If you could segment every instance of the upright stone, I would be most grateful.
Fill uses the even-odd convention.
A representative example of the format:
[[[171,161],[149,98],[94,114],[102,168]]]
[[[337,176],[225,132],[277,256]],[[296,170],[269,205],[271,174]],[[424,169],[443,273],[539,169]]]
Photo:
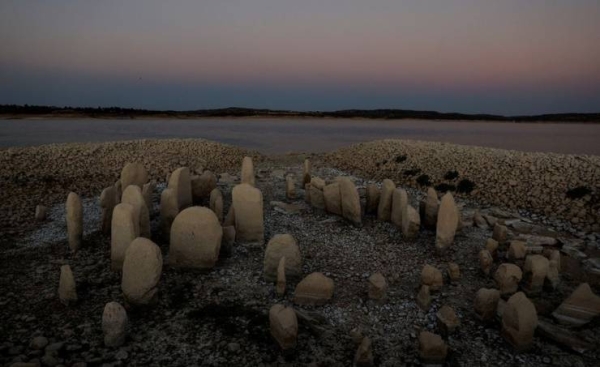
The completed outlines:
[[[217,217],[220,223],[223,222],[223,196],[221,191],[217,188],[216,188],[211,191],[210,196],[209,202],[210,208],[215,214]]]
[[[336,182],[323,187],[323,195],[325,206],[325,210],[330,213],[341,216],[342,214],[342,201],[340,189],[340,184]]]
[[[437,224],[437,220],[439,207],[438,195],[435,189],[429,186],[425,200],[424,213],[424,217],[423,219],[425,228],[431,229],[435,229]]]
[[[443,280],[442,273],[436,268],[428,264],[423,267],[421,274],[421,284],[429,286],[432,291],[437,291],[441,289],[443,285]]]
[[[126,250],[135,238],[139,237],[139,233],[135,224],[136,219],[134,215],[134,209],[132,205],[125,203],[121,203],[116,205],[113,211],[111,230],[111,268],[114,270],[121,270],[125,255]]]
[[[443,196],[439,207],[436,231],[436,249],[439,251],[444,251],[453,243],[459,219],[458,212],[454,199],[451,193],[449,192]]]
[[[436,314],[437,321],[438,327],[443,335],[448,335],[454,332],[459,325],[460,325],[460,321],[454,310],[448,305],[444,305],[444,306],[440,308]]]
[[[235,186],[232,191],[233,204],[235,217],[236,239],[239,242],[264,242],[263,196],[260,190],[248,184],[241,184]]]
[[[416,237],[418,234],[420,226],[420,217],[416,210],[412,206],[408,205],[404,208],[404,213],[402,216],[402,232],[404,237],[408,239]]]
[[[114,186],[109,186],[103,190],[100,196],[101,216],[101,231],[105,234],[110,234],[111,228],[112,216],[114,208],[117,204],[117,194],[116,190]]]
[[[534,305],[526,296],[523,292],[518,292],[509,298],[506,304],[502,317],[502,335],[516,350],[521,351],[528,349],[532,346],[534,333],[538,322],[537,312]]]
[[[508,238],[508,231],[507,227],[496,223],[494,226],[493,234],[492,238],[498,242],[498,243],[502,244],[506,242]]]
[[[448,348],[443,340],[440,336],[426,331],[422,331],[419,335],[418,339],[419,341],[419,354],[421,359],[424,363],[443,364],[446,358],[448,352]]]
[[[179,213],[173,222],[170,237],[169,261],[172,266],[186,268],[193,268],[206,269],[214,267],[218,259],[223,233],[221,226],[214,212],[207,208],[203,207],[190,207]]]
[[[121,188],[124,189],[131,185],[135,185],[142,188],[144,184],[148,181],[148,174],[145,168],[142,164],[138,163],[127,163],[123,168],[121,172],[120,180]]]
[[[497,306],[500,299],[500,292],[495,289],[490,289],[482,288],[477,292],[474,304],[474,308],[475,312],[482,321],[491,321],[495,318]]]
[[[176,192],[172,189],[166,188],[161,194],[160,210],[161,222],[161,226],[163,234],[168,238],[170,234],[172,224],[175,218],[179,212],[178,204]]]
[[[358,348],[354,358],[354,365],[352,366],[359,367],[372,367],[374,364],[374,360],[372,351],[372,347],[370,338],[364,337],[361,342]]]
[[[494,277],[497,285],[502,295],[505,295],[515,293],[522,278],[522,271],[517,265],[504,263],[500,265],[496,272]]]
[[[76,285],[73,274],[69,265],[63,265],[60,269],[60,275],[58,292],[60,301],[64,304],[67,305],[77,302],[78,299],[76,291]]]
[[[126,336],[128,319],[125,309],[117,302],[110,302],[105,305],[102,317],[102,329],[104,336],[104,343],[106,347],[118,347],[124,344]]]
[[[241,177],[241,183],[244,184],[248,184],[254,186],[255,186],[255,178],[253,162],[251,157],[244,157],[242,162]]]
[[[376,214],[378,209],[379,202],[380,196],[380,190],[376,184],[368,184],[366,188],[366,208],[365,212],[368,214]]]
[[[582,283],[575,290],[553,313],[553,316],[562,324],[578,327],[585,325],[600,315],[600,297],[593,293],[588,283]]]
[[[180,167],[173,172],[170,177],[168,184],[168,188],[173,190],[177,198],[178,208],[180,211],[192,205],[192,189],[189,168],[185,167]]]
[[[277,271],[281,258],[286,258],[285,265],[285,272],[288,277],[299,277],[302,273],[302,259],[300,251],[296,241],[293,236],[286,234],[276,234],[268,243],[265,251],[264,262],[264,275],[267,280],[274,280],[277,276]]]
[[[77,252],[81,247],[83,232],[83,209],[81,201],[78,195],[74,192],[70,192],[67,198],[66,205],[66,217],[68,236],[68,240],[69,246],[72,252]]]
[[[340,177],[338,180],[340,189],[341,199],[342,214],[344,218],[356,226],[360,226],[362,222],[361,219],[361,211],[360,198],[357,190],[353,182],[349,178],[345,177]]]
[[[334,287],[334,281],[319,272],[314,272],[305,277],[296,287],[295,292],[294,302],[301,305],[322,305],[328,302],[333,297]]]
[[[526,243],[521,241],[514,240],[510,242],[510,244],[507,255],[508,259],[513,261],[517,260],[521,260],[525,258],[526,254],[527,254]]]
[[[305,159],[303,166],[303,186],[311,182],[311,163],[309,159]]]
[[[486,242],[486,250],[488,250],[493,257],[496,257],[498,246],[499,248],[499,243],[495,240],[491,238],[488,238]]]
[[[388,286],[385,277],[379,272],[374,274],[369,277],[369,286],[368,295],[370,299],[377,300],[385,300]]]
[[[528,294],[533,295],[541,293],[549,270],[549,262],[547,258],[541,255],[528,255],[526,258],[524,267],[525,287]]]
[[[126,251],[123,265],[122,280],[121,286],[125,300],[128,304],[136,306],[149,304],[154,300],[158,290],[157,288],[162,272],[163,261],[160,248],[150,240],[142,237],[137,237],[130,245]]]
[[[492,265],[493,265],[493,259],[491,255],[488,250],[482,250],[479,252],[479,256],[480,268],[481,270],[486,276],[490,274]]]
[[[142,237],[150,238],[151,234],[150,223],[150,218],[148,209],[146,205],[146,202],[139,187],[135,185],[130,185],[123,191],[121,203],[130,204],[133,208],[136,230]]]
[[[193,176],[191,179],[192,192],[193,202],[199,204],[203,199],[208,198],[210,194],[217,186],[217,178],[215,174],[208,170],[203,172],[200,176]]]
[[[408,202],[408,197],[407,193],[404,189],[400,188],[393,189],[392,198],[392,206],[390,214],[390,221],[398,227],[402,228],[403,224],[403,213],[407,210]]]
[[[284,255],[280,260],[277,269],[277,271],[276,292],[278,296],[283,296],[285,292],[286,288],[286,259]]]
[[[286,197],[288,200],[292,200],[296,199],[296,186],[295,177],[291,174],[286,176]]]
[[[280,304],[273,305],[269,312],[270,331],[272,336],[278,343],[282,350],[287,350],[296,347],[296,342],[298,330],[298,325],[296,313],[292,307],[286,307]]]
[[[390,221],[391,216],[392,202],[393,191],[394,191],[396,187],[393,181],[389,179],[385,179],[382,183],[382,187],[378,207],[377,214],[378,220],[383,221]]]

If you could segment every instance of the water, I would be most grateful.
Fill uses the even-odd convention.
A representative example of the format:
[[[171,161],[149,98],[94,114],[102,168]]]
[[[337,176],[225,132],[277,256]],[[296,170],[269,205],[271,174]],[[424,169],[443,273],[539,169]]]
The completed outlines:
[[[323,152],[356,143],[374,140],[391,138],[435,141],[527,151],[551,152],[575,154],[589,154],[600,155],[600,124],[565,124],[473,122],[466,121],[336,119],[274,118],[223,118],[190,120],[170,119],[109,120],[84,118],[80,119],[50,119],[0,120],[0,147],[27,146],[55,143],[78,142],[95,142],[138,139],[183,138],[203,138],[257,150],[267,153],[306,152]]]

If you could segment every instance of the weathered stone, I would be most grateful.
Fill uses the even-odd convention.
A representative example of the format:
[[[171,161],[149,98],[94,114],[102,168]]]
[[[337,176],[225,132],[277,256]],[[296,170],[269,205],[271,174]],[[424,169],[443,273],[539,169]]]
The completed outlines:
[[[173,222],[170,237],[169,260],[170,264],[176,267],[205,269],[214,267],[217,261],[220,250],[223,232],[215,213],[206,207],[192,207],[186,209],[179,213]]]
[[[288,200],[292,200],[296,199],[296,181],[294,176],[292,175],[287,175],[286,178],[286,197]]]
[[[310,205],[315,208],[323,210],[327,209],[326,208],[324,194],[322,190],[316,187],[311,183],[309,186],[309,191]],[[314,176],[313,179],[314,181]]]
[[[192,189],[190,173],[188,167],[180,167],[173,172],[170,177],[168,184],[168,188],[174,191],[177,198],[178,210],[180,211],[192,205]]]
[[[460,280],[461,276],[459,265],[453,262],[449,263],[448,264],[448,273],[450,280],[454,282]]]
[[[508,231],[507,227],[496,223],[494,226],[493,235],[493,239],[502,244],[506,242],[508,238]]]
[[[404,213],[402,216],[402,232],[404,237],[408,239],[416,237],[418,234],[420,226],[420,217],[416,210],[410,205],[406,205],[404,209]]]
[[[588,283],[581,283],[575,290],[553,313],[553,315],[561,324],[579,327],[588,323],[598,316],[600,315],[600,297],[593,293]]]
[[[475,312],[481,320],[486,321],[491,321],[495,318],[496,314],[497,305],[500,298],[500,293],[498,290],[494,289],[481,288],[477,293],[474,303],[474,308]]]
[[[160,208],[161,224],[161,228],[164,235],[167,239],[170,234],[172,224],[175,218],[179,213],[177,198],[175,191],[167,188],[161,194]]]
[[[280,260],[277,269],[277,273],[276,292],[278,296],[283,296],[285,292],[286,288],[286,259],[284,255]]]
[[[330,213],[337,215],[342,215],[342,201],[340,188],[340,184],[336,182],[328,185],[324,186],[322,192],[325,206],[325,210]]]
[[[445,360],[448,352],[448,348],[440,336],[426,331],[422,331],[419,335],[418,339],[419,341],[419,353],[421,360],[425,363],[443,363]]]
[[[124,344],[127,332],[127,328],[128,318],[125,310],[118,302],[110,302],[105,305],[102,317],[102,329],[104,336],[104,343],[106,347],[118,347]]]
[[[37,205],[35,211],[35,220],[38,221],[42,221],[46,220],[47,216],[47,212],[48,210],[46,206],[42,205]]]
[[[459,219],[458,211],[452,194],[448,191],[442,198],[439,208],[436,229],[436,249],[439,251],[444,251],[453,243]]]
[[[430,290],[429,286],[425,285],[422,285],[417,295],[416,301],[418,306],[424,311],[428,311],[431,305],[431,299]]]
[[[528,255],[526,258],[524,268],[524,275],[526,282],[526,287],[528,294],[538,294],[542,291],[544,284],[546,278],[549,270],[549,263],[548,259],[541,255]]]
[[[477,209],[474,213],[473,220],[474,225],[479,228],[486,229],[490,228],[487,222],[478,210]]]
[[[460,321],[455,312],[450,306],[446,305],[440,308],[436,314],[436,316],[438,327],[443,335],[447,335],[455,331],[458,326],[460,325]]]
[[[130,185],[123,191],[121,203],[126,204],[130,204],[133,208],[136,231],[140,236],[148,238],[151,236],[150,219],[149,212],[141,190],[137,185]]]
[[[156,188],[156,183],[151,181],[143,185],[142,191],[142,195],[146,204],[149,213],[152,214],[153,212],[153,204],[152,197],[153,199],[153,194]]]
[[[77,302],[78,299],[76,289],[76,285],[73,274],[69,265],[63,265],[60,269],[60,275],[58,292],[60,301],[64,304],[67,305]]]
[[[114,208],[118,203],[116,190],[114,186],[109,186],[103,190],[100,196],[101,218],[101,231],[106,234],[109,234],[111,230],[112,216]]]
[[[66,205],[66,217],[69,246],[72,252],[76,252],[81,248],[83,233],[83,210],[82,203],[79,196],[75,192],[70,192],[67,198]]]
[[[306,159],[305,160],[303,166],[303,186],[311,182],[311,164],[310,160]]]
[[[428,264],[423,267],[421,274],[421,284],[426,285],[430,287],[431,291],[437,291],[441,289],[443,285],[443,280],[442,273],[436,268]]]
[[[372,367],[374,364],[374,360],[372,350],[372,346],[370,338],[364,337],[359,347],[358,348],[354,358],[354,367]]]
[[[536,333],[576,352],[582,354],[591,349],[595,346],[583,338],[579,333],[571,331],[553,324],[542,319],[538,319],[538,326],[536,329]]]
[[[134,215],[134,208],[131,204],[121,203],[116,205],[113,211],[111,230],[111,268],[114,270],[121,270],[126,250],[135,238],[139,237],[138,226],[136,226],[136,219]]]
[[[114,186],[116,194],[116,204],[120,203],[121,198],[123,189],[123,187],[120,179],[118,180],[117,180],[113,186]]]
[[[378,220],[383,221],[390,221],[391,217],[392,201],[393,192],[396,187],[395,183],[389,179],[385,179],[382,183],[382,187],[378,206],[377,215]]]
[[[247,156],[243,158],[241,172],[241,183],[244,184],[248,184],[254,186],[255,186],[255,176],[253,162],[252,158]]]
[[[270,331],[272,336],[283,350],[287,350],[296,347],[296,342],[298,330],[298,325],[296,313],[292,307],[286,307],[280,304],[273,305],[269,311]]]
[[[137,237],[129,246],[126,251],[123,267],[121,287],[125,299],[128,304],[136,306],[148,304],[153,301],[158,291],[157,287],[162,273],[163,260],[160,248],[150,240],[142,237]]]
[[[199,204],[203,199],[208,198],[210,194],[217,186],[217,178],[215,174],[208,170],[197,176],[193,176],[191,179],[192,195],[194,203]]]
[[[241,242],[258,242],[263,243],[264,239],[264,226],[263,203],[263,197],[260,190],[248,184],[240,184],[233,188],[232,194],[235,219],[236,235],[236,241]]]
[[[305,277],[302,281],[297,284],[295,291],[294,302],[303,305],[322,305],[328,302],[333,297],[334,287],[334,281],[319,272],[314,272]]]
[[[220,255],[229,256],[233,253],[233,246],[235,242],[235,226],[223,226],[222,228],[223,234],[222,238],[220,251]]]
[[[341,197],[341,201],[342,213],[343,217],[354,225],[359,227],[361,224],[361,211],[360,198],[357,190],[353,182],[349,178],[345,177],[340,177],[338,180],[340,191]]]
[[[538,322],[537,312],[534,305],[526,296],[523,292],[518,292],[509,298],[506,304],[502,317],[502,335],[516,350],[521,351],[528,349],[532,346],[534,333]]]
[[[296,241],[293,236],[286,234],[277,234],[269,241],[265,250],[264,263],[264,275],[267,280],[274,280],[277,276],[277,271],[281,258],[285,257],[285,272],[288,277],[299,277],[302,273],[302,259],[300,251]]]
[[[379,300],[383,300],[386,298],[386,294],[388,286],[385,277],[379,272],[374,274],[369,277],[369,286],[368,295],[370,299]]]
[[[491,268],[493,264],[493,259],[489,251],[487,250],[482,250],[479,252],[479,256],[480,268],[482,271],[486,276],[490,274]]]
[[[499,248],[499,245],[497,241],[491,238],[489,238],[488,240],[487,238],[485,249],[494,257],[496,257],[498,246]]]
[[[515,240],[514,240],[509,243],[511,244],[510,245],[507,254],[507,258],[512,261],[524,259],[527,253],[526,244],[523,242]]]
[[[368,184],[366,188],[366,205],[365,212],[368,214],[376,214],[378,209],[379,202],[380,196],[380,190],[376,184]]]
[[[435,229],[437,225],[437,222],[439,207],[438,195],[435,189],[430,186],[427,191],[427,195],[425,199],[424,211],[423,222],[425,228],[431,229]]]
[[[392,205],[390,215],[390,221],[397,226],[401,228],[403,227],[403,214],[407,211],[408,201],[408,196],[406,190],[399,188],[395,188],[392,193]]]
[[[145,168],[142,164],[138,163],[127,163],[123,168],[121,172],[120,180],[121,188],[126,188],[130,185],[135,185],[142,188],[144,184],[148,181],[148,174]]]
[[[517,265],[504,263],[500,265],[497,270],[495,274],[495,278],[496,284],[500,291],[502,295],[511,294],[517,291],[519,283],[522,278],[522,271]]]
[[[209,203],[210,209],[214,212],[217,217],[218,221],[221,223],[223,220],[223,196],[221,191],[217,188],[216,188],[211,191],[210,196]]]

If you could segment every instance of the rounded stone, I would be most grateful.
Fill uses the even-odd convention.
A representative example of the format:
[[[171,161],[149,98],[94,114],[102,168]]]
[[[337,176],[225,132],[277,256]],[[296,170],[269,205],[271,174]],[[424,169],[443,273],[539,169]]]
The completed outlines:
[[[158,290],[157,288],[162,272],[163,261],[160,249],[156,244],[145,238],[137,237],[130,245],[127,249],[124,260],[121,286],[124,297],[128,304],[135,305],[144,305],[152,302]]]
[[[111,266],[113,270],[121,270],[126,250],[133,241],[133,240],[139,236],[138,227],[140,226],[136,226],[136,220],[134,208],[131,204],[121,203],[116,205],[113,211],[111,229]]]
[[[120,181],[122,188],[126,188],[130,185],[135,185],[142,188],[144,184],[148,181],[148,174],[145,168],[142,164],[138,163],[127,163],[123,168],[121,172]]]
[[[290,234],[276,234],[268,243],[265,252],[263,269],[265,278],[268,280],[275,280],[277,276],[277,269],[281,258],[286,257],[285,268],[286,277],[299,277],[302,273],[302,259],[300,251],[296,241]]]
[[[192,207],[186,209],[179,213],[173,222],[171,229],[169,255],[169,261],[172,266],[188,268],[199,268],[204,269],[214,267],[218,259],[223,233],[221,226],[214,212],[208,208],[202,207]]]
[[[124,344],[126,336],[126,331],[128,320],[127,314],[124,308],[118,302],[110,302],[105,305],[102,317],[102,329],[104,336],[104,344],[108,347],[117,347]]]
[[[258,242],[263,243],[264,239],[264,229],[263,198],[261,191],[249,184],[241,184],[235,186],[232,191],[232,199],[234,211],[236,232],[236,240],[239,242]]]

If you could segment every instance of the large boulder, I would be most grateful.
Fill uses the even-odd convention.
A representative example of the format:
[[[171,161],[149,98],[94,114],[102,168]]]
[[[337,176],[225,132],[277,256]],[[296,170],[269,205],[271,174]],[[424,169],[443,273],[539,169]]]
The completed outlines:
[[[122,168],[120,179],[120,183],[122,188],[126,188],[130,185],[135,185],[142,188],[144,184],[148,181],[148,174],[145,168],[142,164],[138,163],[128,163]]]
[[[293,277],[299,277],[302,273],[302,257],[298,246],[294,237],[288,234],[276,234],[268,243],[265,251],[264,262],[264,275],[267,280],[275,280],[277,276],[277,269],[281,258],[285,257],[285,270],[286,276]]]
[[[297,284],[295,292],[294,302],[301,305],[322,305],[328,302],[333,297],[334,287],[334,281],[319,272],[314,272],[305,277],[302,281]]]
[[[255,175],[254,170],[253,161],[251,157],[247,156],[243,158],[241,172],[241,183],[244,184],[248,184],[254,186],[255,186]]]
[[[296,313],[292,307],[286,307],[280,303],[272,306],[269,312],[270,333],[284,351],[296,347],[296,342],[298,330],[298,325]]]
[[[170,177],[168,184],[168,188],[173,190],[175,193],[177,198],[178,208],[180,211],[192,205],[192,190],[190,172],[188,167],[180,167],[173,172]]]
[[[176,192],[172,189],[166,188],[161,194],[160,209],[161,227],[163,234],[167,239],[170,234],[171,227],[175,217],[179,214],[179,210]]]
[[[209,197],[210,193],[217,187],[217,178],[215,174],[208,170],[203,172],[200,176],[193,176],[191,179],[193,202],[197,204],[201,202],[205,198]]]
[[[162,273],[163,260],[160,248],[154,243],[148,239],[141,237],[137,237],[130,245],[127,249],[123,265],[122,280],[121,286],[126,302],[131,305],[143,305],[151,303],[154,299],[158,291],[157,287]]]
[[[260,190],[246,183],[234,186],[232,193],[232,199],[235,217],[236,241],[241,242],[258,242],[263,243],[264,238],[263,196]]]
[[[538,323],[537,311],[534,305],[526,296],[523,292],[518,292],[509,298],[506,304],[502,317],[502,334],[507,341],[518,351],[526,350],[532,346],[534,333]]]
[[[401,188],[397,188],[393,190],[392,197],[392,206],[390,214],[390,221],[398,227],[402,227],[403,221],[403,215],[408,205],[408,196],[406,190]]]
[[[377,216],[378,220],[383,221],[390,221],[391,216],[392,202],[393,191],[395,190],[396,186],[393,181],[389,179],[384,179],[382,185],[377,212]]]
[[[117,192],[114,186],[109,186],[103,190],[100,196],[101,218],[101,231],[106,234],[110,234],[112,218],[112,214],[114,209],[118,202],[117,196]]]
[[[445,251],[453,242],[459,220],[458,210],[451,192],[447,192],[442,198],[439,208],[436,229],[436,249],[439,251]]]
[[[323,187],[323,195],[325,207],[325,210],[330,213],[337,215],[342,215],[342,201],[340,189],[340,184],[336,182]]]
[[[118,347],[124,344],[127,331],[128,318],[125,310],[118,302],[110,302],[105,305],[102,317],[102,329],[104,336],[104,345],[107,347]]]
[[[66,205],[66,217],[68,237],[68,241],[71,251],[76,252],[80,249],[83,235],[83,209],[80,197],[75,192],[70,192],[67,198]]]
[[[588,283],[582,283],[575,290],[553,313],[553,316],[562,324],[579,327],[588,323],[600,315],[600,297],[593,293]]]
[[[113,270],[121,270],[126,250],[135,238],[139,237],[139,226],[136,226],[136,220],[134,208],[131,204],[121,203],[116,205],[113,211],[111,230],[111,266]]]
[[[121,203],[129,204],[133,207],[136,229],[142,237],[150,238],[151,234],[149,211],[141,190],[137,185],[130,185],[123,191]]]
[[[338,180],[340,190],[341,198],[342,214],[344,218],[356,226],[361,226],[361,211],[360,198],[357,190],[353,182],[349,178],[345,177],[339,177]]]
[[[505,295],[515,293],[522,278],[522,271],[517,265],[504,263],[499,266],[496,272],[494,277],[496,284],[502,295]]]
[[[207,208],[203,207],[190,207],[179,213],[173,222],[170,235],[169,262],[172,266],[186,268],[193,268],[206,269],[214,267],[218,259],[223,233],[222,228],[214,212]]]
[[[217,188],[216,188],[211,191],[210,196],[209,203],[210,209],[214,212],[218,219],[220,223],[223,221],[223,195],[221,191]]]
[[[438,196],[436,191],[433,187],[429,187],[427,193],[424,203],[423,223],[425,228],[431,229],[435,229],[437,224],[437,220],[439,207],[439,203]]]
[[[77,302],[78,299],[76,289],[76,285],[73,274],[69,265],[62,265],[60,269],[60,275],[58,292],[60,301],[64,304],[67,305]]]
[[[380,196],[380,190],[376,184],[368,184],[366,188],[366,206],[365,210],[366,214],[376,214],[378,209],[379,202]]]

